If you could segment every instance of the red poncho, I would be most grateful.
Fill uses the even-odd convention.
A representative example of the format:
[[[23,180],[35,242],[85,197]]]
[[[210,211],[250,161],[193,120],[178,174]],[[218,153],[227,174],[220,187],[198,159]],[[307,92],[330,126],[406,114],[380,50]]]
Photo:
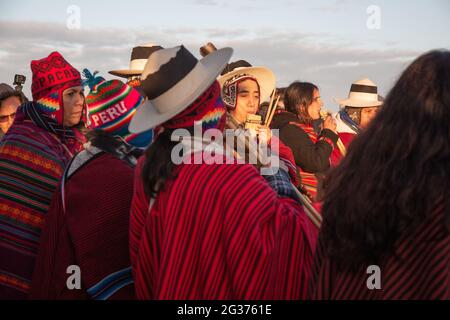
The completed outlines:
[[[137,166],[130,221],[130,253],[137,299],[302,299],[306,296],[317,231],[305,214],[302,207],[293,200],[279,197],[252,165],[226,164],[222,165],[214,164],[181,164],[176,169],[177,177],[166,185],[165,189],[159,193],[149,213],[149,198],[145,195],[141,175],[144,160],[143,156]]]

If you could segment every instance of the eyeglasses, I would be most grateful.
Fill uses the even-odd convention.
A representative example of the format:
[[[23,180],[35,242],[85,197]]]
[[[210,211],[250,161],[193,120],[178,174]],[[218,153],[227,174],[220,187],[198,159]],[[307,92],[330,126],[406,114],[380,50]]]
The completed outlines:
[[[13,120],[16,114],[16,112],[13,113],[8,115],[0,115],[0,123],[8,122],[10,118]]]

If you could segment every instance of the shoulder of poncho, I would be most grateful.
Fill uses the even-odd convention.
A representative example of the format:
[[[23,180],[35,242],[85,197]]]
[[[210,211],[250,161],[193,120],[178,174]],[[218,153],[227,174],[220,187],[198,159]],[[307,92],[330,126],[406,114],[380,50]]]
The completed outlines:
[[[345,133],[356,134],[356,132],[342,120],[339,114],[340,113],[336,113],[335,112],[334,117],[336,121],[336,126],[337,124],[336,131],[339,133]]]

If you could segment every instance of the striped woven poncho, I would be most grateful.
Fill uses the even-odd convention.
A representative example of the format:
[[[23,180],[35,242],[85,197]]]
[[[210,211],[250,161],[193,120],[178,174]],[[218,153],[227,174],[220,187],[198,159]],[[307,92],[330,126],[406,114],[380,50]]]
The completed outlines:
[[[130,218],[130,253],[137,298],[144,299],[305,299],[317,233],[316,229],[308,219],[300,205],[291,199],[279,197],[253,166],[248,164],[182,164],[177,167],[177,177],[159,193],[149,212],[149,200],[144,191],[141,174],[145,156],[140,158],[135,175],[135,185]]]
[[[72,156],[72,152],[81,149],[82,145],[75,137],[73,130],[61,130],[52,127],[53,133],[43,128],[46,123],[39,123],[40,118],[30,116],[35,110],[31,104],[21,106],[18,111],[13,125],[0,143],[0,299],[25,299],[29,290],[40,234],[45,222],[45,218],[53,193],[65,166]]]

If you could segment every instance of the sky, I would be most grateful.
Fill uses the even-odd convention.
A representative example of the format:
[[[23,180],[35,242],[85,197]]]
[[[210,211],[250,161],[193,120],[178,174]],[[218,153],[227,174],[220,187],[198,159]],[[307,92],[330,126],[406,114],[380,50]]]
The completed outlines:
[[[31,60],[43,58],[53,51],[60,51],[71,64],[80,70],[86,67],[92,70],[97,70],[106,78],[113,78],[106,71],[128,67],[132,46],[152,42],[167,47],[183,44],[200,59],[199,47],[210,41],[219,48],[228,46],[234,49],[232,60],[245,59],[253,65],[268,67],[275,73],[278,87],[285,86],[296,80],[312,82],[318,86],[325,103],[325,109],[338,110],[334,99],[347,96],[351,83],[362,78],[369,78],[379,86],[380,93],[385,95],[408,64],[420,55],[430,50],[441,48],[450,49],[450,1],[446,0],[317,0],[313,1],[295,0],[176,0],[90,1],[80,0],[40,1],[30,0],[12,1],[0,0],[0,82],[12,84],[15,73],[27,76],[24,92],[30,97],[31,74],[29,65]]]

